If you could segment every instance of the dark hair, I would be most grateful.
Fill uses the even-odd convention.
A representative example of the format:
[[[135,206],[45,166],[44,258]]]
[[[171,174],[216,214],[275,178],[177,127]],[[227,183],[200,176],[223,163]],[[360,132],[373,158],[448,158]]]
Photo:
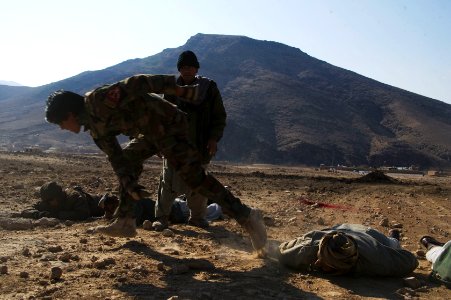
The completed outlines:
[[[51,123],[58,124],[67,119],[70,112],[77,116],[83,111],[84,107],[84,97],[78,94],[69,91],[59,90],[49,95],[46,104],[45,116],[46,121]]]
[[[191,66],[199,69],[200,67],[200,65],[196,56],[195,53],[189,50],[188,50],[181,53],[178,58],[177,65],[177,69],[179,70],[184,66]]]

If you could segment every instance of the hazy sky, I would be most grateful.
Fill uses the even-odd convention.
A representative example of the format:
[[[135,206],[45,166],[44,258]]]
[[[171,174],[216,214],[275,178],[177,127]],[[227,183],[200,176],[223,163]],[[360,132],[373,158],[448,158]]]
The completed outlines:
[[[30,86],[38,86],[67,78],[88,70],[99,70],[133,58],[142,58],[156,54],[167,48],[173,48],[183,45],[192,36],[198,33],[241,35],[260,40],[274,41],[298,48],[314,57],[379,81],[451,104],[451,0],[261,0],[126,0],[0,0],[0,26],[1,32],[0,57],[0,80],[13,81]]]

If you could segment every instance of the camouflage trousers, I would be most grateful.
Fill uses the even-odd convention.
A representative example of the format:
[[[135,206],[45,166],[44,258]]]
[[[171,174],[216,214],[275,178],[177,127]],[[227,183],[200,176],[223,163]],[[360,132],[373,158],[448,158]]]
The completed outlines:
[[[213,201],[221,206],[224,213],[235,219],[240,224],[244,223],[247,219],[250,213],[251,208],[244,204],[228,190],[213,176],[207,173],[202,166],[201,159],[201,155],[195,146],[188,141],[188,125],[185,114],[180,116],[173,124],[169,124],[168,132],[171,133],[159,138],[151,132],[142,134],[138,137],[131,140],[123,150],[123,154],[128,162],[133,162],[132,168],[136,169],[136,177],[138,178],[145,160],[150,157],[158,153],[162,154],[167,161],[167,163],[175,172],[191,191]],[[133,215],[135,202],[129,196],[121,195],[117,215]]]
[[[169,216],[171,211],[172,205],[176,197],[184,194],[187,199],[187,204],[190,210],[190,218],[197,220],[206,218],[207,205],[208,199],[199,193],[192,191],[176,173],[166,159],[163,160],[163,169],[160,178],[155,214],[157,218],[163,216]],[[209,165],[201,165],[206,171],[208,166]]]

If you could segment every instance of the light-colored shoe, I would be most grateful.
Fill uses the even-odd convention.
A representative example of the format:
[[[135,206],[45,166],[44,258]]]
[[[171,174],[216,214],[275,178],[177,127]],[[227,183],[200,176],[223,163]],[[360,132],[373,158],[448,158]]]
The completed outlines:
[[[115,221],[108,225],[94,227],[94,233],[99,233],[115,237],[133,237],[137,235],[136,226],[136,219],[132,218],[117,218]]]
[[[253,247],[258,253],[263,253],[263,248],[265,247],[267,240],[267,235],[266,228],[264,223],[262,214],[260,210],[252,208],[247,220],[242,224],[243,228],[249,233]]]
[[[152,222],[152,226],[153,230],[158,231],[163,231],[163,230],[168,228],[169,227],[169,223],[168,221],[169,217],[167,216],[162,216],[157,219],[157,221]]]

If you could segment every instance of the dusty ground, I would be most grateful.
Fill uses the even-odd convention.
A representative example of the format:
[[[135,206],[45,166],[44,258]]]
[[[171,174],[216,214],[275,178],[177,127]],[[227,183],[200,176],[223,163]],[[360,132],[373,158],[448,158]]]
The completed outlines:
[[[89,227],[104,223],[103,219],[76,223],[62,222],[52,227],[38,226],[25,230],[0,229],[0,274],[0,299],[142,299],[256,299],[397,299],[411,297],[425,299],[451,299],[451,291],[427,280],[431,265],[420,257],[420,266],[413,274],[424,286],[414,291],[405,289],[402,278],[373,278],[329,277],[316,274],[301,274],[282,267],[272,258],[260,259],[254,257],[248,237],[233,220],[216,221],[208,231],[184,225],[172,225],[173,236],[168,236],[139,228],[137,237],[132,239],[114,238],[86,233]],[[214,163],[212,171],[223,184],[231,186],[234,193],[240,196],[243,202],[262,209],[266,217],[271,245],[294,238],[310,230],[324,228],[338,223],[351,222],[367,224],[385,233],[395,224],[402,227],[403,246],[414,252],[421,249],[417,241],[422,235],[430,234],[445,242],[451,237],[451,181],[449,177],[397,177],[399,183],[373,182],[354,182],[358,175],[347,173],[331,173],[304,168],[286,168],[263,165],[243,166]],[[78,184],[93,193],[102,193],[115,189],[115,179],[104,157],[46,156],[0,153],[0,210],[3,217],[12,212],[17,212],[30,205],[36,200],[36,188],[48,180],[57,180],[65,185]],[[155,192],[161,161],[153,160],[146,165],[142,182]],[[60,280],[50,279],[53,266],[63,270]],[[340,205],[337,209],[307,204],[316,202]],[[387,228],[379,225],[383,218],[390,220]]]

